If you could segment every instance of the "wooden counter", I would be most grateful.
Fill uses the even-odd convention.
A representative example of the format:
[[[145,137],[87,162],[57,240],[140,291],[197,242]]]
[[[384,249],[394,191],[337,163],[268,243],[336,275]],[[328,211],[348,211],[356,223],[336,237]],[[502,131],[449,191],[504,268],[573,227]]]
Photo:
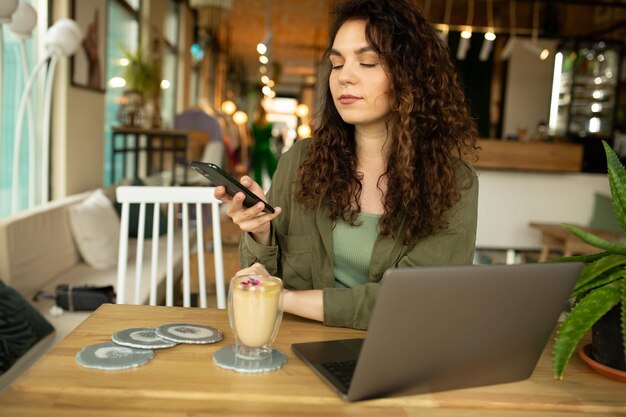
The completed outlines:
[[[479,139],[478,144],[480,148],[478,162],[472,162],[477,169],[493,169],[556,172],[580,172],[582,167],[583,151],[582,145],[569,143],[555,142],[523,142],[492,139]]]

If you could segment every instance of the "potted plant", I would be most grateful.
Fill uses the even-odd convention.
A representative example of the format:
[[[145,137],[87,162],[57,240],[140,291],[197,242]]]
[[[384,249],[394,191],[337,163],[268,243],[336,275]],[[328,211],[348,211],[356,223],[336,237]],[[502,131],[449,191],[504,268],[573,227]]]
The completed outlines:
[[[123,56],[128,62],[125,67],[122,75],[126,83],[124,92],[122,97],[120,111],[117,117],[121,123],[126,126],[132,127],[141,125],[141,112],[147,100],[158,100],[160,96],[160,66],[152,59],[146,56],[139,46],[134,53],[121,46]]]
[[[592,353],[595,360],[609,367],[625,371],[624,363],[626,355],[626,308],[622,308],[626,303],[626,244],[607,241],[571,225],[563,225],[569,230],[584,241],[598,248],[599,253],[591,255],[562,258],[561,261],[582,261],[586,263],[571,296],[575,297],[575,303],[571,311],[562,324],[557,335],[553,351],[553,371],[555,379],[562,379],[565,368],[581,339],[592,326]],[[603,141],[607,159],[608,173],[613,208],[622,230],[626,233],[626,171],[609,145]]]

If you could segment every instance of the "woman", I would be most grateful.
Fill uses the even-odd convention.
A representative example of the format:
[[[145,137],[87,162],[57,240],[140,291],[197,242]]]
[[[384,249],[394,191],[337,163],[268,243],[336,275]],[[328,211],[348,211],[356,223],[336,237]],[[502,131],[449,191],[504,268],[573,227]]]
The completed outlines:
[[[478,184],[473,169],[459,158],[475,152],[476,129],[467,109],[448,50],[411,0],[349,0],[338,6],[330,33],[330,46],[322,63],[330,73],[321,80],[323,93],[319,121],[311,139],[298,142],[281,159],[266,200],[276,208],[275,214],[262,213],[263,203],[248,209],[242,208],[242,192],[230,198],[221,186],[215,190],[216,198],[230,202],[227,213],[245,233],[240,244],[241,265],[252,265],[238,273],[267,273],[282,277],[286,288],[283,306],[286,312],[322,321],[327,325],[367,328],[383,273],[389,268],[427,265],[468,264],[472,262],[475,239]],[[241,182],[252,191],[265,199],[260,187],[247,176]]]

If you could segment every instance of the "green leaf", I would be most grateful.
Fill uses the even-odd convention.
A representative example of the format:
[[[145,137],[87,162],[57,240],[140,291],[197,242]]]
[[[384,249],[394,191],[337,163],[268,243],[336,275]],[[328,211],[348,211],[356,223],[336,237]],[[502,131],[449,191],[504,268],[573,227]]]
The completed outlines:
[[[565,368],[582,337],[594,323],[621,301],[623,290],[623,280],[619,280],[611,283],[603,287],[596,289],[588,294],[580,303],[576,304],[561,326],[556,338],[553,350],[552,358],[553,374],[555,379],[562,379]]]
[[[618,242],[610,242],[603,239],[581,229],[575,226],[567,224],[563,224],[563,228],[564,227],[573,233],[588,244],[613,253],[622,254],[626,255],[626,245]]]
[[[579,285],[572,293],[573,296],[578,296],[582,294],[595,288],[600,287],[617,280],[626,277],[626,271],[622,268],[615,268],[615,269],[608,271],[605,273],[598,276],[594,279],[579,287]]]
[[[610,252],[601,252],[595,254],[587,255],[583,255],[564,257],[555,260],[555,262],[579,262],[590,263],[606,256],[610,255]]]
[[[606,153],[609,181],[611,190],[612,202],[616,216],[624,233],[626,233],[626,171],[619,160],[613,149],[609,146],[607,142],[603,141],[603,145]]]
[[[618,266],[626,264],[626,256],[615,254],[607,256],[586,265],[581,272],[577,282],[574,288],[574,292],[580,292],[580,289],[599,276],[608,271]]]

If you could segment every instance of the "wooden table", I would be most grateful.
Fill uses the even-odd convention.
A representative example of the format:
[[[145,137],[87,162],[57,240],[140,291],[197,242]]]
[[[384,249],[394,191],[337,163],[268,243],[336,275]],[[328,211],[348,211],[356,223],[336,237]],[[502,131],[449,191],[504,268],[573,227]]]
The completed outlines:
[[[337,339],[364,336],[364,331],[326,327],[318,323],[290,316],[284,318],[275,344],[288,355],[288,362],[282,370],[271,374],[244,375],[218,368],[211,360],[212,353],[226,344],[232,344],[226,311],[221,310],[139,306],[105,304],[101,307],[13,384],[10,392],[0,398],[0,416],[89,416],[96,415],[119,416],[257,415],[266,416],[419,416],[561,416],[571,413],[579,415],[626,415],[626,385],[602,377],[587,367],[577,356],[573,357],[563,381],[552,380],[549,348],[544,354],[531,378],[522,382],[405,397],[396,397],[352,403],[343,401],[291,352],[290,345],[294,342]],[[121,371],[102,371],[82,368],[75,361],[75,355],[84,346],[109,340],[112,333],[130,327],[148,327],[182,321],[207,324],[224,330],[225,340],[215,345],[179,345],[171,349],[158,350],[154,359],[143,367]]]
[[[552,250],[560,252],[563,256],[584,255],[601,252],[602,250],[588,244],[583,241],[560,224],[554,223],[538,223],[532,222],[528,225],[541,231],[542,248],[538,262],[545,262],[548,258],[549,252]],[[616,241],[620,237],[616,234],[589,228],[584,226],[576,225],[576,227],[594,234],[597,236],[609,241]]]

